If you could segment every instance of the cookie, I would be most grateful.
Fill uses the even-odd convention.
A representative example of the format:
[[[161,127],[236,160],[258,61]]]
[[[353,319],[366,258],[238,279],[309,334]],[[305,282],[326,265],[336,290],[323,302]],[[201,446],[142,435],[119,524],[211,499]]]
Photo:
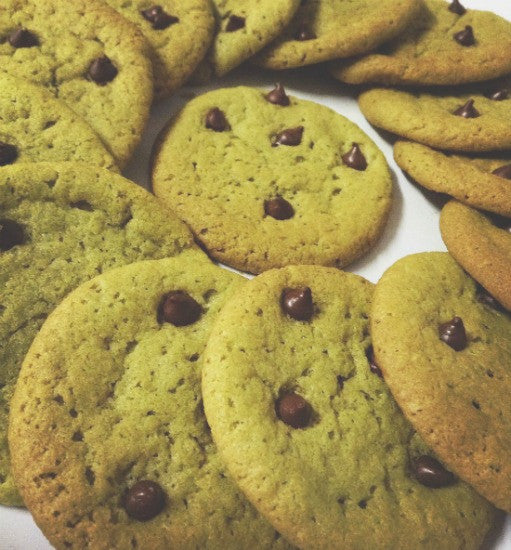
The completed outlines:
[[[173,0],[160,0],[153,5],[144,0],[106,0],[109,5],[135,24],[140,28],[151,47],[151,57],[153,62],[154,74],[155,98],[164,98],[180,87],[186,82],[205,55],[213,37],[214,31],[214,18],[209,0],[181,0],[177,3]]]
[[[202,356],[211,327],[221,306],[244,279],[206,261],[184,257],[142,262],[112,270],[79,287],[51,315],[36,338],[24,362],[13,401],[9,437],[16,480],[31,512],[50,542],[58,548],[95,549],[129,548],[290,549],[288,545],[245,499],[226,472],[212,439],[203,411],[200,384]]]
[[[412,19],[418,15],[421,5],[419,0],[381,0],[376,3],[370,0],[361,0],[354,2],[347,0],[310,0],[302,3],[292,22],[278,38],[257,56],[256,63],[266,68],[283,69],[308,65],[338,58],[364,54],[402,33],[409,25]]]
[[[0,502],[6,504],[21,504],[9,472],[6,432],[9,403],[23,358],[45,318],[67,293],[81,283],[110,268],[141,260],[177,255],[189,249],[192,256],[204,256],[194,245],[192,236],[184,225],[169,213],[155,198],[138,186],[106,170],[73,163],[52,163],[7,165],[0,170],[0,494]]]
[[[499,302],[511,311],[511,237],[510,233],[511,221],[507,218],[485,216],[477,211],[452,200],[441,209],[440,226],[442,237],[450,253],[467,272],[475,279]]]
[[[229,470],[247,496],[284,536],[301,548],[425,548],[478,548],[495,515],[492,506],[443,468],[404,418],[372,361],[368,315],[374,286],[360,277],[329,268],[313,266],[294,266],[268,272],[247,283],[223,309],[209,339],[204,360],[203,391],[205,411],[215,440]],[[431,478],[425,476],[424,465],[435,464]]]
[[[374,89],[362,93],[358,100],[361,111],[371,124],[398,135],[429,146],[449,151],[484,152],[511,149],[511,129],[507,121],[511,115],[511,99],[494,100],[481,94],[464,94],[457,96],[446,94],[412,93],[387,89]]]
[[[0,66],[8,73],[47,87],[61,100],[65,102],[93,128],[111,152],[122,169],[139,141],[147,118],[152,97],[152,70],[148,47],[143,36],[134,25],[100,0],[4,0],[0,13]]]
[[[498,507],[509,512],[511,508],[511,465],[509,458],[511,447],[511,415],[508,398],[511,387],[509,368],[511,357],[511,318],[496,308],[488,296],[478,291],[475,281],[466,275],[448,253],[433,252],[412,255],[401,259],[386,272],[378,283],[371,312],[371,327],[376,360],[394,397],[404,413],[446,466]]]
[[[80,161],[112,170],[118,171],[114,160],[91,127],[64,103],[58,100],[44,88],[0,71],[0,166],[16,163],[48,161]]]
[[[422,12],[416,16],[402,36],[383,46],[376,52],[358,59],[332,62],[329,70],[333,76],[344,82],[355,84],[368,83],[377,83],[395,85],[449,85],[483,81],[502,76],[511,72],[511,23],[493,13],[467,9],[457,2],[448,3],[443,0],[420,0],[423,4]]]
[[[394,157],[399,167],[417,183],[433,191],[447,194],[468,205],[496,213],[505,216],[511,217],[511,158],[502,159],[453,155],[446,154],[416,143],[397,141],[394,146]]]
[[[154,157],[152,183],[154,192],[188,224],[213,258],[236,268],[254,273],[289,264],[321,264],[343,267],[369,250],[383,230],[391,203],[391,178],[385,158],[370,139],[354,124],[337,113],[321,105],[287,96],[283,88],[279,86],[269,93],[246,87],[215,90],[194,99],[173,119],[159,141]]]

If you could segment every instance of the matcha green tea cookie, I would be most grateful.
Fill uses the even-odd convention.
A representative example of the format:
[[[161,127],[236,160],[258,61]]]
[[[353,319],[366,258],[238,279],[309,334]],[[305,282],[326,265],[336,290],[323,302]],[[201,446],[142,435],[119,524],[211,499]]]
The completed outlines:
[[[498,301],[511,311],[511,219],[497,216],[487,217],[477,211],[459,203],[452,201],[444,206],[441,213],[440,226],[442,237],[450,253],[467,272],[475,279]]]
[[[472,485],[479,493],[507,512],[511,511],[511,410],[509,404],[511,385],[511,320],[486,293],[478,289],[476,284],[447,253],[421,253],[401,259],[386,272],[378,283],[371,312],[371,326],[376,360],[398,404],[417,430],[450,470]]]
[[[10,475],[6,436],[6,427],[9,404],[22,360],[45,318],[70,290],[107,269],[141,260],[177,255],[192,248],[187,254],[202,257],[202,253],[194,246],[192,236],[184,225],[170,214],[153,196],[134,184],[106,170],[73,163],[42,164],[19,164],[0,168],[0,502],[6,504],[21,504]]]
[[[257,57],[256,63],[264,67],[274,69],[283,69],[302,66],[342,57],[347,57],[366,53],[403,32],[418,13],[421,5],[419,0],[381,0],[377,3],[372,0],[308,0],[301,5],[292,22],[280,36]]]
[[[145,0],[106,0],[109,5],[121,13],[125,17],[140,27],[151,47],[151,58],[153,62],[155,86],[155,94],[157,98],[165,97],[185,83],[205,55],[213,37],[214,29],[214,18],[209,0],[159,0],[153,4]]]
[[[13,402],[9,437],[16,480],[27,505],[45,535],[56,548],[124,549],[129,548],[168,549],[287,549],[291,548],[244,498],[227,473],[213,443],[203,410],[200,386],[202,356],[212,324],[221,306],[243,279],[204,260],[183,256],[176,258],[142,262],[111,271],[77,288],[51,315],[36,338],[24,362]]]
[[[402,91],[386,89],[373,89],[359,95],[359,105],[363,114],[373,125],[398,135],[438,149],[471,152],[481,152],[511,149],[511,127],[508,122],[511,115],[511,99],[495,100],[482,94],[468,93],[457,96],[441,93],[437,94],[419,93],[415,94]]]
[[[100,0],[3,0],[0,12],[0,67],[8,73],[47,87],[61,100],[66,103],[96,131],[122,168],[138,143],[148,116],[152,95],[152,71],[148,48],[144,38],[135,26]]]
[[[58,100],[44,88],[0,71],[0,166],[21,162],[56,161],[80,161],[117,171],[114,160],[92,128],[64,103]]]
[[[154,192],[189,225],[213,258],[239,269],[256,273],[289,264],[321,264],[340,267],[348,264],[368,250],[383,231],[391,201],[391,178],[385,158],[370,139],[353,123],[330,109],[314,103],[289,97],[280,85],[270,92],[244,87],[216,90],[194,99],[173,119],[160,139],[155,151],[152,178]]]
[[[443,0],[420,0],[423,5],[422,12],[416,16],[403,34],[390,43],[384,45],[376,52],[357,59],[332,62],[330,70],[333,76],[344,82],[355,84],[368,83],[415,85],[448,85],[484,81],[511,73],[511,23],[493,13],[467,9],[457,1],[448,3]]]
[[[397,141],[394,146],[394,157],[398,165],[416,182],[430,190],[447,194],[468,205],[511,217],[511,163],[511,159],[480,158],[446,154],[416,143]]]
[[[319,266],[294,266],[268,272],[247,283],[223,309],[209,339],[204,360],[203,389],[205,411],[215,440],[231,474],[254,505],[292,542],[303,549],[421,548],[442,549],[477,549],[493,520],[494,509],[465,484],[444,469],[401,414],[373,362],[368,316],[374,286],[359,276]]]

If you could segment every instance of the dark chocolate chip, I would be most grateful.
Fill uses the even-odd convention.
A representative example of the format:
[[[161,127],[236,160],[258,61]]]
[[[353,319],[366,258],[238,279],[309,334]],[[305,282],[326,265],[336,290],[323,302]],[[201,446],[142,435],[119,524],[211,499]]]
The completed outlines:
[[[470,98],[465,104],[461,106],[453,112],[454,115],[466,118],[476,118],[481,116],[479,112],[474,106],[474,100]]]
[[[305,41],[315,39],[317,38],[315,34],[310,29],[306,24],[302,24],[297,31],[295,35],[295,39],[299,41]]]
[[[461,15],[465,14],[467,10],[466,9],[459,1],[460,0],[452,0],[452,1],[449,7],[448,6],[449,11],[450,11],[459,15]]]
[[[3,142],[0,141],[0,166],[3,166],[14,163],[18,157],[18,153],[17,149],[14,145]]]
[[[511,164],[507,164],[496,169],[492,172],[492,174],[506,179],[511,179]]]
[[[224,113],[217,107],[213,107],[206,115],[205,124],[206,128],[213,130],[216,132],[222,132],[231,129],[227,121]]]
[[[466,47],[471,46],[475,44],[475,39],[472,26],[467,25],[464,30],[458,32],[453,35],[455,40],[461,45]]]
[[[353,143],[351,148],[346,154],[342,155],[342,159],[343,163],[349,167],[359,171],[364,171],[367,167],[367,163],[366,159],[357,143]]]
[[[418,482],[427,487],[432,488],[441,488],[452,484],[455,480],[455,476],[441,465],[437,460],[432,457],[424,454],[413,461],[413,466],[414,474]]]
[[[467,338],[463,322],[461,318],[456,315],[453,319],[440,325],[438,329],[440,339],[456,351],[460,351],[466,348],[467,344]]]
[[[481,286],[479,284],[476,296],[477,296],[477,300],[481,303],[497,311],[501,312],[505,311],[504,307],[490,294]]]
[[[245,18],[239,16],[233,15],[232,14],[229,18],[228,22],[225,29],[226,32],[234,32],[241,29],[245,27]]]
[[[88,73],[90,79],[99,85],[103,86],[112,81],[118,75],[118,70],[112,62],[107,56],[103,56],[94,60],[91,64],[89,68]]]
[[[371,345],[366,351],[366,356],[369,363],[369,367],[371,372],[381,378],[383,378],[383,374],[380,368],[376,363],[373,346]]]
[[[0,219],[0,251],[7,251],[18,245],[25,243],[25,234],[22,226],[13,220],[5,219]]]
[[[142,480],[135,483],[126,493],[124,497],[124,507],[127,513],[130,517],[139,521],[147,521],[152,519],[158,515],[164,508],[167,500],[165,492],[159,484],[153,481],[147,480]]]
[[[19,48],[28,48],[38,46],[39,42],[38,38],[35,34],[31,32],[26,29],[21,28],[14,31],[8,36],[8,41],[12,47]]]
[[[283,290],[281,297],[281,306],[283,311],[292,318],[301,321],[309,321],[312,317],[314,311],[312,295],[311,289],[308,287],[301,287],[297,288],[287,288]]]
[[[271,103],[278,105],[284,106],[288,106],[290,103],[289,97],[288,97],[282,84],[278,83],[275,88],[266,95],[266,99]]]
[[[302,397],[294,393],[289,393],[280,397],[277,402],[276,407],[278,417],[285,423],[296,429],[305,427],[309,424],[311,417],[311,408],[307,401]]]
[[[148,21],[152,23],[152,27],[156,30],[163,30],[171,25],[179,22],[179,18],[171,15],[165,12],[161,6],[157,5],[141,11],[141,15]]]
[[[303,125],[298,127],[287,129],[279,133],[273,138],[272,142],[272,146],[275,147],[280,145],[291,146],[297,146],[301,143],[304,129]]]
[[[189,325],[195,323],[200,317],[202,313],[202,308],[199,303],[194,300],[187,292],[179,290],[169,292],[161,299],[158,310],[158,321],[161,323],[167,322],[179,327]]]
[[[286,220],[292,218],[294,215],[294,210],[292,206],[288,201],[281,197],[279,196],[272,199],[264,201],[264,208],[265,214],[270,216],[278,220]]]
[[[500,89],[489,93],[485,96],[492,100],[497,101],[502,101],[508,99],[509,95],[509,90],[507,89]]]

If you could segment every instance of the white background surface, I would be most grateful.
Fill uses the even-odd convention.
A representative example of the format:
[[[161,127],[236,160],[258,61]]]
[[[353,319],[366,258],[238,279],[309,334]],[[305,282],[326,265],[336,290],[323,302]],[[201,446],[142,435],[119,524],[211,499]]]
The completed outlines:
[[[438,227],[439,212],[438,203],[433,196],[410,183],[403,175],[392,159],[392,147],[387,135],[381,134],[369,125],[358,109],[354,93],[316,68],[280,73],[263,72],[251,67],[244,67],[220,81],[213,83],[215,88],[242,84],[271,89],[275,81],[281,81],[292,95],[322,103],[342,114],[358,124],[377,144],[383,151],[391,167],[394,177],[394,202],[390,218],[384,234],[377,246],[362,259],[347,268],[376,283],[387,268],[400,258],[408,254],[422,251],[445,250]],[[127,177],[143,185],[147,185],[149,169],[149,155],[156,135],[172,115],[190,98],[190,93],[202,93],[206,88],[187,88],[178,92],[174,98],[156,105],[142,143],[125,173]],[[19,509],[11,509],[0,506],[0,550],[47,550],[51,547],[37,527],[27,511]],[[461,0],[466,7],[492,11],[511,20],[511,3],[507,0]],[[489,538],[485,548],[489,550],[511,550],[511,517],[507,516],[505,522]]]

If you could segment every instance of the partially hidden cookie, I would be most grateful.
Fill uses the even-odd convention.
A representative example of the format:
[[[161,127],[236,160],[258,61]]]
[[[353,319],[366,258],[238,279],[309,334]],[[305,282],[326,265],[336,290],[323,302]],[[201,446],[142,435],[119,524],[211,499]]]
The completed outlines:
[[[417,15],[421,7],[420,0],[381,0],[377,2],[370,0],[361,0],[354,2],[350,0],[309,0],[302,3],[292,22],[279,37],[257,56],[256,63],[264,67],[274,69],[283,69],[313,64],[334,59],[364,54],[402,33]]]
[[[53,94],[66,103],[94,129],[113,155],[121,168],[125,165],[139,141],[147,119],[152,98],[152,69],[147,43],[138,28],[100,0],[4,0],[0,13],[0,65],[4,71],[47,87]]]
[[[56,548],[103,549],[149,548],[154,549],[290,549],[290,545],[259,515],[238,490],[225,469],[212,440],[203,409],[200,385],[203,351],[217,312],[244,279],[213,265],[206,259],[198,263],[193,257],[183,257],[142,262],[112,270],[87,283],[68,296],[44,324],[25,359],[13,402],[9,436],[16,479],[27,505],[41,529]]]
[[[86,122],[64,103],[55,98],[49,91],[42,87],[0,71],[0,166],[16,163],[47,161],[80,161],[112,170],[118,171],[113,158],[101,141],[99,137]]]
[[[445,465],[498,507],[509,512],[511,508],[511,413],[508,399],[511,388],[511,318],[496,307],[495,301],[479,291],[476,284],[447,253],[431,252],[405,257],[389,268],[377,284],[371,314],[371,329],[376,360],[392,393],[403,412]]]
[[[204,359],[203,382],[204,407],[213,436],[232,475],[250,500],[291,542],[304,549],[418,548],[445,549],[478,548],[494,516],[494,509],[472,489],[443,468],[399,410],[373,361],[368,317],[374,286],[360,277],[334,269],[315,266],[293,266],[265,273],[246,284],[225,306],[211,334]]]
[[[162,98],[167,96],[184,84],[204,57],[212,40],[214,32],[214,17],[209,0],[157,0],[152,4],[146,0],[106,0],[108,4],[140,28],[151,47],[151,58],[153,62],[155,93],[156,98]]]
[[[237,268],[256,273],[270,268],[293,264],[321,264],[340,267],[348,264],[368,250],[383,230],[391,203],[391,178],[385,158],[372,141],[353,123],[337,113],[321,105],[287,96],[283,88],[279,86],[270,92],[244,87],[215,90],[192,100],[169,124],[156,147],[152,173],[153,191],[188,224],[213,258]]]
[[[511,23],[493,13],[474,10],[465,8],[457,1],[449,3],[442,0],[420,0],[423,5],[422,12],[414,18],[405,32],[393,41],[382,46],[378,51],[356,59],[335,61],[330,66],[330,71],[333,76],[344,82],[353,84],[370,83],[413,85],[449,85],[483,81],[503,76],[511,72]]]
[[[499,302],[511,311],[511,219],[494,216],[487,216],[469,207],[452,200],[443,207],[440,218],[440,226],[442,237],[450,253],[467,272],[475,279]]]
[[[66,294],[81,283],[110,268],[141,260],[186,254],[196,257],[205,256],[194,245],[193,238],[186,226],[165,209],[152,195],[136,185],[109,171],[79,163],[21,164],[0,168],[0,503],[21,505],[10,473],[6,434],[9,405],[21,363],[33,339],[47,316]]]
[[[504,159],[463,156],[443,153],[417,143],[397,141],[394,146],[394,158],[401,169],[417,183],[426,188],[433,191],[447,194],[468,205],[496,213],[505,216],[511,217],[511,158]]]

